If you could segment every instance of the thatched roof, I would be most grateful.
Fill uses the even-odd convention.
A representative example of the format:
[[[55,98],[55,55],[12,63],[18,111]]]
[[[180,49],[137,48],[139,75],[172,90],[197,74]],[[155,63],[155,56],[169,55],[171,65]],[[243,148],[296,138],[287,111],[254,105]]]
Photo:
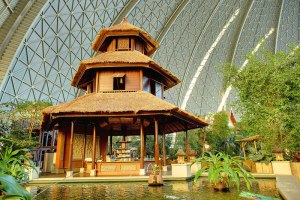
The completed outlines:
[[[72,81],[71,86],[77,87],[80,81],[87,71],[91,69],[109,67],[107,66],[111,65],[119,67],[123,67],[127,68],[133,65],[135,67],[139,66],[151,69],[161,74],[166,77],[167,81],[166,90],[180,83],[180,80],[170,72],[162,67],[149,57],[145,55],[138,51],[111,51],[109,52],[102,53],[94,57],[81,61],[78,70],[75,75]]]
[[[150,56],[151,55],[158,49],[159,45],[157,41],[151,37],[148,33],[137,27],[127,22],[128,21],[124,18],[122,22],[119,24],[106,28],[101,29],[97,36],[96,37],[92,45],[92,48],[96,51],[98,51],[102,44],[103,44],[107,37],[114,36],[126,35],[127,36],[138,36],[142,38],[145,42],[145,45],[146,55]]]
[[[239,140],[235,140],[238,142],[248,142],[257,141],[261,138],[260,137],[259,135],[254,135],[256,136],[252,136]]]
[[[137,92],[128,92],[106,93],[91,93],[77,98],[68,102],[60,104],[55,106],[51,106],[43,110],[43,118],[42,127],[46,127],[53,119],[65,117],[102,117],[116,115],[114,116],[123,115],[162,115],[166,114],[167,115],[174,116],[180,120],[184,121],[186,123],[191,124],[190,128],[194,128],[206,126],[208,125],[204,120],[192,114],[180,109],[176,106],[156,97],[148,92],[139,91]]]

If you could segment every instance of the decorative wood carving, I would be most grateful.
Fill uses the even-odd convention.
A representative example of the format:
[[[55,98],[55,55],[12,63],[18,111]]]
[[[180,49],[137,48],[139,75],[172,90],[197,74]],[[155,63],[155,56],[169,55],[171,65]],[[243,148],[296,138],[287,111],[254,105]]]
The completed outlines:
[[[73,158],[74,160],[78,160],[82,159],[83,142],[84,135],[80,134],[76,134],[74,135],[73,148]]]
[[[85,158],[92,158],[92,135],[87,135],[86,138],[86,151]],[[96,138],[96,160],[99,160],[100,158],[100,149],[99,144],[100,138],[98,135]]]
[[[82,160],[83,143],[84,135],[85,134],[75,134],[74,136],[73,153],[73,160]],[[86,138],[86,147],[85,158],[92,158],[92,135],[87,135]],[[100,153],[99,142],[100,138],[98,135],[96,138],[96,158],[97,160],[100,159]]]
[[[129,38],[118,38],[117,48],[123,50],[124,49],[125,50],[129,49]]]

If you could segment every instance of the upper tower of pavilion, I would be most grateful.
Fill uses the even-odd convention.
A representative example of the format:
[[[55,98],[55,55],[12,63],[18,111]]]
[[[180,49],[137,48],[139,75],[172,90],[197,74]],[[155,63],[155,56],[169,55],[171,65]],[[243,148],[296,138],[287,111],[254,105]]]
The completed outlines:
[[[137,27],[131,24],[124,18],[120,24],[106,28],[101,29],[94,41],[92,45],[93,50],[95,50],[97,55],[94,57],[81,61],[79,68],[72,81],[72,85],[79,88],[87,91],[87,93],[100,92],[116,92],[121,90],[130,91],[146,91],[160,98],[163,98],[163,92],[179,83],[179,79],[167,70],[162,67],[149,57],[156,51],[159,46],[157,42],[148,33]]]

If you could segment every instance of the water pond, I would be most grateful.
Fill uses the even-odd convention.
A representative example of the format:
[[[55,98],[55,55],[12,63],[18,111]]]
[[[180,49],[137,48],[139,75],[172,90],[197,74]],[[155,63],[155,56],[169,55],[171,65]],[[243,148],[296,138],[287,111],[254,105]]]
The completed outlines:
[[[107,199],[111,200],[132,199],[139,199],[148,200],[152,199],[159,200],[178,199],[192,200],[197,199],[202,200],[219,200],[224,199],[228,200],[245,199],[240,197],[239,196],[239,192],[234,188],[229,192],[225,193],[221,192],[214,192],[205,178],[201,178],[197,183],[180,181],[165,182],[164,186],[158,187],[149,187],[146,182],[130,182],[108,183],[90,183],[70,184],[38,185],[31,185],[27,188],[30,190],[33,199],[40,200],[55,200],[76,199],[80,200],[85,199],[91,200],[92,199]],[[253,186],[251,192],[273,197],[279,197],[279,194],[276,188],[276,184],[275,179],[259,179],[252,182]],[[243,184],[240,191],[248,191]]]

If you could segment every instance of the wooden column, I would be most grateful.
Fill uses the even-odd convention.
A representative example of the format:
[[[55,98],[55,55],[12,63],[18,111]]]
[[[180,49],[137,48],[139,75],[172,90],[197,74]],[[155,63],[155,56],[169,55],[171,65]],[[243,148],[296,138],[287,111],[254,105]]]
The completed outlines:
[[[95,169],[95,165],[96,159],[95,161],[96,153],[96,124],[94,124],[93,129],[93,135],[92,150],[92,169]]]
[[[158,135],[158,121],[155,117],[154,121],[155,127],[155,132],[154,137],[155,143],[154,148],[155,146],[154,150],[155,164],[158,165],[159,165],[159,150]]]
[[[102,161],[106,161],[106,153],[108,138],[107,133],[101,133],[100,138],[100,154],[102,157]]]
[[[112,148],[112,139],[113,135],[112,137],[113,130],[111,129],[110,129],[110,155],[114,154],[113,153]]]
[[[188,149],[189,151],[188,147],[189,149],[188,145],[189,147],[188,143],[189,145],[188,135],[188,131],[186,128],[185,133],[185,146],[186,154],[188,154]]]
[[[51,144],[51,152],[55,151],[54,150],[54,143],[55,137],[55,133],[54,126],[52,130]]]
[[[146,143],[147,139],[147,138],[145,134],[144,135],[144,156],[148,155],[147,154],[147,147],[146,145],[147,141]]]
[[[144,133],[144,129],[143,124],[141,119],[140,130],[140,169],[144,169],[144,148],[145,150],[144,141],[145,136]]]
[[[40,164],[40,148],[42,145],[42,137],[43,133],[41,128],[39,134],[39,144],[40,142],[39,147],[37,151],[37,159],[36,166],[38,167]]]
[[[68,171],[72,171],[72,165],[73,151],[73,147],[74,131],[74,121],[71,121],[71,129],[70,134],[71,134],[70,138],[69,151],[69,158]]]
[[[83,144],[82,157],[82,162],[81,167],[84,168],[85,153],[86,149],[86,128],[85,131],[83,140]]]
[[[58,131],[57,143],[56,152],[56,168],[64,168],[64,160],[68,158],[66,157],[65,156],[65,151],[68,151],[65,148],[66,141],[65,140],[65,135],[67,131],[66,128],[66,124],[64,123],[62,124],[60,124]]]
[[[164,166],[168,165],[166,163],[166,144],[165,137],[165,133],[163,132],[162,138],[162,142],[163,148],[162,146],[163,150],[162,148],[163,158],[163,166]]]

